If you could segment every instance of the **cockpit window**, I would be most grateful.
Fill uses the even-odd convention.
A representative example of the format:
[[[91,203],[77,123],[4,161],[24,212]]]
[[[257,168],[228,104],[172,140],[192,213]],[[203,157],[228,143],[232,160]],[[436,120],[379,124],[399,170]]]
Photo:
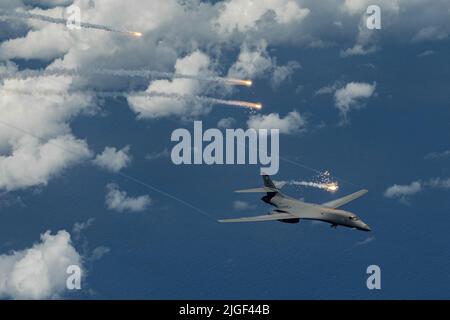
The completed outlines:
[[[349,219],[353,221],[358,221],[359,219],[359,217],[355,216],[350,216]]]

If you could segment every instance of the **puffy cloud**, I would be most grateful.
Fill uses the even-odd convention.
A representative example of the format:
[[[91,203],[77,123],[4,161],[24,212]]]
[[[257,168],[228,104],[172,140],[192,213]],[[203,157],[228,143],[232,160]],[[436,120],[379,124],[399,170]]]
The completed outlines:
[[[40,299],[59,298],[66,290],[67,272],[67,267],[71,265],[76,265],[82,268],[82,257],[72,245],[70,234],[64,230],[62,230],[53,235],[48,231],[41,235],[40,242],[35,244],[30,248],[19,251],[15,251],[9,254],[0,255],[0,296],[15,299]]]
[[[271,81],[272,87],[275,89],[279,87],[283,82],[289,79],[289,81],[291,77],[297,69],[301,68],[301,66],[298,62],[294,61],[289,61],[287,65],[283,66],[276,66],[273,72],[272,78]]]
[[[229,34],[235,31],[242,32],[246,32],[257,27],[258,22],[262,20],[269,12],[273,13],[277,24],[287,24],[295,22],[300,22],[310,14],[310,9],[300,7],[296,1],[290,0],[261,0],[257,1],[239,0],[230,0],[221,5],[220,14],[215,22],[219,27],[221,33]]]
[[[145,195],[137,197],[129,197],[126,192],[120,190],[116,184],[111,183],[107,185],[107,192],[105,202],[108,209],[120,212],[128,211],[135,212],[140,212],[146,210],[149,205],[151,204],[151,200],[149,196]]]
[[[241,50],[237,60],[231,67],[228,72],[228,76],[234,78],[248,79],[248,78],[252,79],[266,77],[270,77],[272,87],[275,89],[284,81],[290,78],[295,71],[301,67],[299,63],[295,61],[290,61],[285,65],[278,65],[276,59],[270,57],[267,51],[267,42],[263,40],[252,46],[246,43],[241,46]]]
[[[101,168],[114,172],[118,172],[123,169],[127,167],[132,161],[132,157],[129,155],[130,151],[130,146],[127,146],[119,150],[113,147],[106,147],[102,153],[98,155],[93,161],[95,165]]]
[[[25,135],[12,145],[13,150],[11,155],[7,156],[0,156],[0,188],[5,189],[9,191],[47,184],[49,179],[57,175],[65,169],[75,164],[79,163],[90,156],[90,152],[85,141],[77,140],[71,135],[60,136],[45,143],[41,143],[39,139]]]
[[[186,101],[174,98],[158,97],[150,98],[137,95],[129,95],[128,102],[133,111],[137,113],[139,118],[156,118],[172,116],[189,117],[200,115],[209,112],[209,108],[197,101]],[[197,80],[187,79],[175,79],[171,80],[156,80],[151,83],[146,91],[150,93],[151,91],[180,95],[200,95],[205,89],[205,85]],[[214,74],[210,69],[210,60],[207,55],[199,51],[195,51],[189,55],[182,58],[178,59],[175,65],[175,72],[183,74],[209,76]]]
[[[427,189],[442,189],[446,190],[450,189],[450,178],[444,178],[438,177],[436,178],[431,178],[425,181],[419,180],[410,183],[406,185],[398,185],[396,184],[386,189],[384,196],[388,198],[394,198],[399,199],[401,203],[409,204],[409,197],[414,195]]]
[[[0,89],[0,148],[0,189],[15,190],[40,185],[46,185],[49,179],[56,176],[64,170],[90,157],[91,153],[85,141],[77,139],[72,135],[69,123],[74,117],[88,111],[92,101],[89,95],[81,94],[69,94],[68,89],[71,84],[71,79],[64,77],[40,77],[32,79],[19,80],[13,79],[5,80]],[[62,93],[58,95],[45,95],[46,90],[55,90]],[[37,93],[34,95],[21,92]]]
[[[51,60],[63,56],[74,45],[75,41],[71,38],[70,34],[58,25],[53,25],[51,24],[38,31],[29,31],[25,37],[12,39],[1,43],[0,46],[0,59],[14,59],[12,58]]]
[[[343,87],[335,91],[334,97],[336,106],[339,110],[344,122],[347,120],[347,115],[349,111],[353,108],[357,108],[361,107],[361,100],[370,98],[374,94],[376,86],[376,83],[371,84],[367,83],[350,82]]]
[[[292,134],[297,133],[305,129],[307,122],[297,111],[292,111],[283,118],[277,113],[273,113],[266,115],[257,115],[251,116],[247,122],[248,128],[261,129],[279,129],[281,133],[288,134]]]
[[[419,181],[415,181],[407,185],[398,185],[396,184],[386,189],[385,193],[384,191],[384,196],[388,198],[402,198],[413,195],[417,193],[422,191],[422,183]]]
[[[267,52],[267,41],[259,41],[256,45],[252,47],[245,43],[242,45],[240,53],[237,60],[230,69],[227,76],[238,78],[256,78],[260,77],[266,73],[273,69],[273,62]]]
[[[0,85],[0,94],[2,98],[0,101],[0,118],[3,122],[29,132],[45,140],[70,133],[70,121],[78,115],[88,112],[93,104],[92,97],[88,94],[81,93],[73,94],[69,93],[72,83],[72,79],[68,77],[37,77],[22,80],[12,79],[4,80],[3,85]],[[0,148],[5,146],[10,140],[23,136],[24,132],[5,127],[0,127]],[[45,94],[53,91],[59,94]]]
[[[217,124],[218,128],[227,129],[227,128],[231,128],[235,125],[236,121],[234,118],[230,117],[226,118],[224,118],[220,120],[219,121]]]
[[[5,43],[5,56],[21,55],[30,58],[45,58],[62,56],[58,64],[68,67],[98,66],[109,67],[151,67],[161,69],[169,69],[181,54],[199,48],[215,51],[225,45],[247,42],[254,42],[260,39],[265,39],[269,45],[293,43],[316,47],[354,38],[354,30],[368,6],[373,3],[369,0],[350,0],[325,3],[309,0],[263,0],[257,1],[237,0],[223,1],[214,3],[168,0],[162,2],[157,0],[129,0],[126,7],[120,0],[99,0],[95,1],[74,0],[73,3],[81,8],[82,20],[126,30],[137,30],[144,33],[144,38],[138,39],[112,33],[93,30],[79,30],[69,31],[63,25],[57,26],[46,23],[29,20],[24,22],[35,33],[29,33],[21,40]],[[448,3],[440,1],[431,3],[425,0],[383,0],[376,3],[381,6],[383,27],[388,26],[394,35],[402,39],[411,37],[425,28],[438,30],[438,35],[448,33]],[[63,8],[56,7],[47,10],[33,9],[32,12],[61,17]],[[21,1],[2,1],[1,7],[24,7]],[[359,41],[349,53],[363,52],[372,46],[367,47]],[[60,2],[64,5],[71,1],[46,0],[45,5],[52,7]],[[41,46],[32,46],[36,39],[42,40]],[[431,34],[426,30],[421,33]]]

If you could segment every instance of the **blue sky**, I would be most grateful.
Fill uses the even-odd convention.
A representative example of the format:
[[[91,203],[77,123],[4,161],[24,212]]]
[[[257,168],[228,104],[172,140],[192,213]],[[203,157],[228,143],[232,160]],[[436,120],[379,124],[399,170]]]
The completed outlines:
[[[142,105],[132,99],[92,99],[91,93],[73,99],[13,95],[5,89],[25,88],[19,79],[3,79],[0,85],[0,121],[7,123],[0,130],[0,238],[0,294],[1,298],[128,299],[370,299],[447,298],[450,283],[447,227],[450,223],[449,178],[450,95],[448,87],[450,45],[448,41],[450,5],[445,1],[427,2],[381,1],[383,28],[367,35],[362,20],[368,1],[326,1],[326,5],[308,1],[267,1],[245,19],[233,16],[232,6],[247,8],[241,1],[211,3],[192,1],[182,11],[176,1],[157,6],[151,1],[133,1],[141,10],[123,9],[118,1],[75,1],[87,21],[145,32],[140,40],[96,30],[67,31],[64,26],[28,20],[4,20],[0,37],[0,70],[42,69],[57,66],[65,68],[148,68],[162,71],[235,76],[254,79],[253,87],[216,87],[193,80],[163,82],[159,79],[100,77],[42,77],[27,80],[26,88],[59,86],[59,90],[120,90],[126,92],[154,89],[264,103],[264,108],[258,112],[224,106],[190,105],[186,102],[153,100]],[[218,224],[215,219],[265,214],[271,209],[254,194],[235,194],[233,190],[261,185],[258,165],[174,165],[168,155],[174,144],[169,140],[173,130],[181,128],[193,129],[193,120],[202,120],[204,128],[215,128],[221,119],[233,117],[235,128],[247,128],[249,119],[259,119],[273,113],[285,130],[280,137],[280,155],[292,162],[281,161],[275,180],[315,180],[317,171],[329,171],[341,187],[334,195],[320,189],[285,186],[286,194],[313,202],[325,202],[365,188],[370,193],[343,208],[356,213],[373,228],[371,233],[304,221],[294,225],[275,222],[248,224]],[[76,292],[65,289],[64,259],[83,267],[82,289]],[[55,1],[41,2],[48,9],[40,11],[26,1],[8,1],[1,8],[27,10],[58,17],[64,8]],[[128,163],[115,153],[113,159],[120,164],[117,170],[94,163],[107,146],[119,151],[128,145]],[[381,266],[382,290],[368,290],[366,268],[373,264]],[[112,182],[131,204],[122,210],[105,202]],[[342,122],[337,91],[352,97],[346,122]],[[374,87],[372,93],[365,96],[347,91],[350,82]],[[277,83],[275,79],[276,71],[294,61],[299,65]],[[344,58],[343,51],[358,44],[367,50]],[[53,157],[37,156],[45,146],[60,149]],[[304,122],[288,125],[288,113],[297,111]],[[37,158],[21,162],[19,154],[28,150]],[[249,209],[240,211],[233,208],[234,201],[244,201]],[[83,156],[64,156],[65,148],[78,150]],[[19,268],[31,261],[40,269]],[[32,135],[42,149],[32,149]],[[417,21],[409,17],[422,10],[423,14]],[[188,202],[198,210],[176,201],[172,197]],[[178,18],[178,25],[168,24],[168,19]],[[45,281],[36,281],[36,274],[49,278]],[[317,94],[324,87],[330,88],[328,94]],[[48,230],[52,236],[39,238]],[[144,205],[138,197],[150,200]],[[141,19],[145,14],[156,19]],[[53,256],[51,247],[60,250]],[[53,138],[59,142],[47,144]]]

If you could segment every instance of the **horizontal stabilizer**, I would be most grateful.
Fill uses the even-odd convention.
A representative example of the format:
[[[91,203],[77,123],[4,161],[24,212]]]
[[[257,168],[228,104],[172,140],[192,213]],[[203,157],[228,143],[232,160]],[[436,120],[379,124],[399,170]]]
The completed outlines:
[[[274,181],[274,184],[277,189],[280,189],[284,187],[287,183],[287,181]]]
[[[240,190],[236,190],[235,192],[240,193],[261,193],[274,192],[278,192],[278,190],[273,188],[264,187],[262,188],[256,188]]]
[[[325,203],[322,204],[322,206],[335,209],[336,208],[340,207],[360,197],[367,193],[369,191],[364,189],[344,197]]]
[[[224,223],[247,222],[251,222],[268,221],[277,220],[294,219],[298,217],[288,213],[276,213],[276,214],[248,217],[232,219],[228,219],[218,220],[219,222]]]

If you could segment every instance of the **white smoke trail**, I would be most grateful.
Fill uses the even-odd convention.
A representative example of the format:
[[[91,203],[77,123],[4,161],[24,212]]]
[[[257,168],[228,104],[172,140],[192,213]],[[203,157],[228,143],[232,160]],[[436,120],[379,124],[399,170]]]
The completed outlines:
[[[306,181],[297,181],[293,180],[289,182],[288,183],[288,184],[302,186],[318,188],[324,190],[331,192],[336,192],[339,188],[338,182],[321,183]]]
[[[243,101],[218,99],[211,97],[195,95],[183,95],[174,93],[154,92],[130,92],[108,91],[69,91],[67,92],[49,89],[45,90],[37,89],[32,90],[16,89],[2,88],[0,92],[8,92],[14,94],[49,96],[53,96],[57,95],[67,97],[79,94],[90,94],[102,98],[135,97],[154,98],[156,97],[186,101],[205,103],[216,105],[224,105],[255,109],[261,109],[262,105],[259,103],[255,103]]]
[[[12,79],[24,79],[32,77],[47,76],[70,76],[74,77],[79,76],[105,75],[109,76],[128,77],[138,77],[155,79],[160,78],[164,78],[173,79],[177,78],[182,79],[188,79],[211,82],[218,82],[229,85],[233,85],[252,86],[252,80],[246,80],[218,77],[211,77],[196,75],[192,75],[177,73],[165,72],[146,69],[137,70],[127,69],[93,69],[87,70],[59,68],[53,68],[55,69],[39,70],[26,70],[19,72],[8,72],[0,73],[0,78]]]
[[[67,25],[69,21],[66,19],[60,18],[56,18],[44,15],[26,12],[21,12],[8,10],[4,10],[0,9],[0,16],[8,18],[21,19],[32,19],[52,23],[56,24]],[[85,22],[80,22],[80,27],[88,29],[94,29],[123,34],[129,35],[137,37],[141,37],[142,33],[134,31],[126,31],[113,28],[112,27],[98,24],[94,24]]]
[[[295,180],[287,181],[286,183],[290,185],[295,185],[299,186],[312,187],[328,191],[333,193],[339,190],[339,186],[338,182],[334,181],[331,178],[331,174],[327,171],[323,171],[325,172],[320,172],[315,179],[317,181],[301,181]]]

